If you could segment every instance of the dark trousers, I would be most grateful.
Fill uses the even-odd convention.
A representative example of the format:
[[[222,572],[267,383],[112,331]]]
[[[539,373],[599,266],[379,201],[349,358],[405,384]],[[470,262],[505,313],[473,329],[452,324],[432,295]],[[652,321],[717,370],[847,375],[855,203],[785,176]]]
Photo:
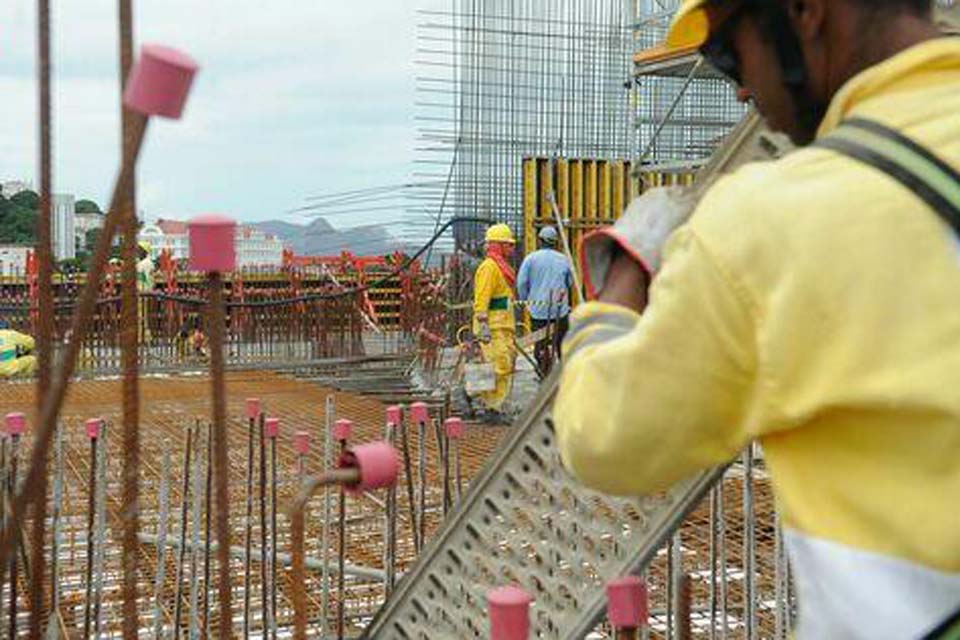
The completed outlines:
[[[552,368],[554,362],[560,360],[560,347],[569,327],[569,316],[564,316],[554,320],[540,320],[531,318],[531,326],[534,333],[547,326],[546,336],[537,342],[535,346],[535,357],[539,369],[545,377]]]

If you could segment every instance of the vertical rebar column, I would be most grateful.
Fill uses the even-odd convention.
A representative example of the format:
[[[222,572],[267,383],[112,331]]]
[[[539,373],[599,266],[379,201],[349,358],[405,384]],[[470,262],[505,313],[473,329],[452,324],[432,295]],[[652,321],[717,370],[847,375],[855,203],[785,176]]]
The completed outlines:
[[[59,424],[55,436],[55,452],[52,509],[52,541],[50,571],[51,577],[51,598],[50,615],[56,618],[58,622],[47,625],[47,640],[55,640],[59,637],[60,585],[60,568],[59,555],[62,542],[62,526],[63,482],[63,426]]]
[[[401,444],[403,456],[404,470],[406,481],[409,520],[415,553],[419,554],[421,547],[421,541],[419,537],[419,528],[417,524],[417,513],[409,442],[408,431],[402,419],[398,427],[401,433]]]
[[[277,640],[277,594],[278,590],[276,584],[278,573],[278,559],[277,540],[278,536],[277,521],[277,488],[278,484],[277,471],[277,449],[276,445],[279,435],[279,421],[276,421],[276,427],[270,440],[270,487],[271,491],[270,502],[271,506],[270,541],[271,556],[270,561],[271,588],[270,599],[270,612],[271,640]]]
[[[139,552],[139,460],[140,456],[138,354],[139,322],[137,287],[137,239],[138,225],[135,199],[136,177],[135,171],[121,194],[119,202],[122,235],[121,342],[122,373],[123,455],[122,490],[123,496],[121,516],[123,532],[122,555],[122,598],[123,640],[136,640],[139,634],[137,573]],[[132,0],[118,0],[119,18],[119,69],[122,94],[133,61]],[[139,138],[134,114],[124,107],[121,98],[122,140],[122,156],[124,165],[133,165]]]
[[[163,630],[163,617],[164,613],[163,600],[163,589],[165,581],[167,548],[166,541],[167,536],[169,511],[169,488],[171,459],[170,457],[170,441],[164,441],[161,468],[161,474],[158,499],[159,505],[158,527],[156,551],[157,561],[157,569],[155,577],[153,605],[154,639],[160,640],[164,637]]]
[[[262,634],[263,640],[267,640],[269,631],[269,586],[267,548],[266,486],[267,482],[266,447],[266,430],[267,420],[261,412],[259,423],[259,443],[260,447],[259,464],[260,471],[259,478],[260,535],[261,549],[261,612]]]
[[[320,637],[326,637],[329,617],[329,604],[330,582],[329,568],[330,556],[330,522],[332,515],[332,495],[328,486],[323,487],[324,507],[321,534],[322,557],[321,620]],[[335,405],[333,395],[327,395],[325,403],[323,472],[328,474],[333,464],[333,440],[332,429],[335,416]]]
[[[52,181],[51,106],[50,13],[49,0],[37,0],[39,96],[40,209],[37,221],[36,255],[38,263],[38,329],[37,334],[38,362],[36,394],[37,414],[41,411],[45,389],[50,387],[52,369],[54,334],[54,306],[52,282],[53,261],[51,239]],[[30,611],[29,631],[31,640],[39,639],[46,619],[44,603],[44,587],[46,580],[45,534],[47,507],[48,455],[44,450],[34,509],[31,550]]]
[[[752,441],[743,452],[743,481],[744,485],[743,494],[743,508],[744,526],[743,530],[744,578],[744,608],[743,612],[746,636],[747,640],[756,640],[756,607],[755,588],[756,584],[755,567],[755,554],[756,550],[753,473],[753,466],[754,456]]]
[[[190,546],[190,577],[189,600],[190,604],[189,621],[189,640],[195,640],[199,639],[199,571],[198,567],[201,550],[200,540],[203,492],[203,465],[200,423],[197,419],[195,426],[195,437],[196,453],[191,471],[192,475],[191,541]]]
[[[304,531],[307,502],[292,512],[291,528],[292,566],[294,621],[294,640],[306,640],[307,610],[304,535]],[[298,484],[302,486],[306,472],[306,458],[309,452],[310,436],[309,432],[301,431],[295,434],[294,443],[297,456],[297,474]]]
[[[94,564],[94,610],[93,614],[94,626],[94,637],[99,640],[101,631],[104,573],[106,550],[107,473],[108,465],[108,424],[101,420],[100,444],[98,449],[96,503],[95,547]]]
[[[100,424],[95,418],[86,422],[86,432],[90,442],[90,465],[88,481],[88,510],[86,540],[86,571],[84,609],[84,629],[83,638],[91,638],[93,594],[93,584],[95,540],[96,505],[97,490],[98,442],[100,434]],[[16,637],[12,627],[10,638]]]
[[[259,398],[247,398],[246,403],[246,413],[249,422],[248,429],[246,503],[244,543],[245,547],[244,568],[244,577],[243,634],[242,638],[250,638],[250,607],[251,601],[250,590],[251,582],[253,499],[254,457],[254,438],[260,413]]]
[[[385,581],[384,588],[387,599],[395,587],[396,573],[396,543],[397,495],[396,486],[392,485],[387,489],[384,528],[384,559]],[[402,419],[400,407],[396,406],[389,406],[386,411],[385,441],[394,446],[396,442],[396,429]]]
[[[774,559],[775,565],[775,640],[786,638],[786,611],[787,607],[785,578],[786,572],[781,523],[779,511],[775,509],[774,529],[775,539]]]
[[[345,603],[345,568],[346,546],[346,493],[343,486],[340,486],[339,495],[338,528],[339,537],[338,552],[338,566],[337,589],[338,604],[337,627],[337,640],[343,640],[344,636],[346,608]],[[341,419],[334,422],[334,438],[339,444],[339,453],[342,457],[346,452],[349,439],[351,435],[353,423],[349,420]]]
[[[203,602],[202,607],[203,625],[202,638],[209,638],[211,634],[210,611],[210,604],[211,544],[212,484],[212,454],[213,444],[212,424],[208,423],[207,428],[207,443],[205,489],[204,540],[204,547]]]
[[[459,452],[459,442],[465,434],[465,427],[461,418],[457,417],[450,417],[445,421],[446,453],[444,457],[446,467],[444,471],[445,479],[445,483],[449,485],[450,469],[451,462],[453,466],[453,480],[455,500],[459,502],[461,490],[461,474]]]
[[[183,461],[181,495],[180,530],[178,557],[176,568],[176,585],[174,607],[173,639],[178,640],[180,636],[182,615],[182,604],[184,564],[186,550],[187,520],[190,483],[191,459],[194,437],[194,428],[188,427]]]
[[[427,473],[426,430],[429,417],[426,404],[421,402],[411,404],[411,419],[417,426],[418,448],[418,507],[417,511],[418,537],[421,549],[425,546],[426,524],[426,495]]]

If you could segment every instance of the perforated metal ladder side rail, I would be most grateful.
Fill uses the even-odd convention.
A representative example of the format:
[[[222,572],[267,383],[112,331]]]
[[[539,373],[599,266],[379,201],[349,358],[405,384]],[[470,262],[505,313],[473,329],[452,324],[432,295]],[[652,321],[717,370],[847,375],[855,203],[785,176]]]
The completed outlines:
[[[362,636],[366,638],[449,638],[486,637],[485,594],[488,588],[513,581],[531,591],[537,599],[532,618],[532,628],[544,638],[581,638],[601,620],[605,606],[603,579],[635,570],[647,563],[723,473],[723,468],[708,471],[674,487],[664,495],[645,498],[614,498],[585,489],[561,467],[547,420],[558,382],[555,372],[518,422],[519,427],[473,483],[459,508],[451,515]],[[533,531],[521,532],[522,524],[507,519],[509,509],[526,515]],[[521,482],[540,479],[540,486],[525,491]],[[508,540],[527,550],[523,554],[504,545]],[[512,489],[502,506],[494,497]],[[568,501],[543,499],[548,494],[552,497],[568,494]],[[556,546],[564,537],[570,538],[566,547]],[[470,559],[486,566],[469,566]],[[532,561],[530,553],[546,562]],[[457,564],[461,571],[449,571]]]
[[[520,583],[537,597],[532,620],[534,631],[546,638],[583,638],[603,616],[602,579],[641,569],[725,471],[716,468],[676,485],[663,496],[632,499],[612,498],[587,490],[566,474],[553,447],[552,432],[546,420],[557,388],[558,372],[553,373],[517,424],[516,430],[473,482],[468,493],[365,631],[363,638],[412,638],[486,637],[485,589],[509,582]],[[775,158],[790,147],[786,141],[765,131],[757,114],[750,113],[731,134],[697,176],[698,190],[701,194],[716,176],[748,161]],[[589,504],[601,507],[586,514]],[[497,505],[501,495],[506,501],[503,507]],[[513,549],[520,545],[524,555]]]

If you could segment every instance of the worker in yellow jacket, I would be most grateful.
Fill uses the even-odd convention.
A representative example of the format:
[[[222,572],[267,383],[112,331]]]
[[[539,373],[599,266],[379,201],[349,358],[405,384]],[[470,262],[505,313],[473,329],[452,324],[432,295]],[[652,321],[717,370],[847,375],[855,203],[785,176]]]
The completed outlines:
[[[493,422],[502,420],[501,409],[512,388],[512,379],[516,356],[515,345],[514,291],[516,275],[510,261],[515,245],[515,237],[507,224],[497,224],[489,227],[485,235],[486,257],[477,268],[474,278],[474,332],[479,340],[485,361],[492,364],[496,378],[496,385],[493,391],[481,393],[481,397],[487,409],[487,420]]]
[[[9,378],[29,376],[35,372],[37,364],[36,358],[32,353],[35,348],[35,341],[30,335],[4,328],[0,332],[0,378]]]
[[[805,147],[775,162],[749,165],[718,181],[699,203],[688,222],[674,231],[655,222],[661,212],[648,208],[635,213],[651,219],[631,226],[636,235],[621,235],[599,287],[599,300],[580,306],[573,314],[554,414],[558,444],[564,464],[587,485],[613,494],[647,494],[733,457],[753,439],[760,441],[782,515],[799,604],[796,638],[918,638],[957,612],[960,600],[960,223],[960,38],[942,38],[929,17],[930,0],[684,0],[667,39],[672,46],[698,47],[712,64],[739,84],[771,125]],[[658,248],[668,235],[661,266]]]

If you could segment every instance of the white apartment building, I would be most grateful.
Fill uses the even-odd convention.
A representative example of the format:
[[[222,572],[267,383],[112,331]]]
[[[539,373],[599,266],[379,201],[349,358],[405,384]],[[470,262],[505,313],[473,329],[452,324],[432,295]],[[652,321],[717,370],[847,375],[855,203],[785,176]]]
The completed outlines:
[[[75,218],[75,196],[71,194],[62,194],[53,193],[52,198],[52,246],[54,258],[58,260],[72,259],[76,257]]]
[[[82,246],[87,232],[93,229],[97,229],[102,228],[105,216],[103,213],[75,213],[75,232],[78,243]]]
[[[246,267],[263,266],[278,267],[282,265],[283,245],[279,239],[256,228],[244,225],[239,225],[236,232],[235,245],[238,267]],[[138,240],[149,242],[151,246],[151,255],[155,260],[164,249],[169,249],[173,258],[186,261],[189,257],[189,241],[187,223],[182,221],[161,219],[154,223],[144,225],[139,232]]]
[[[7,244],[0,244],[0,276],[22,276],[26,270],[27,255],[32,248],[27,246]]]

